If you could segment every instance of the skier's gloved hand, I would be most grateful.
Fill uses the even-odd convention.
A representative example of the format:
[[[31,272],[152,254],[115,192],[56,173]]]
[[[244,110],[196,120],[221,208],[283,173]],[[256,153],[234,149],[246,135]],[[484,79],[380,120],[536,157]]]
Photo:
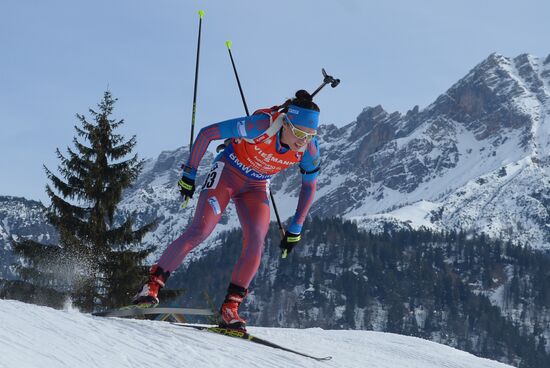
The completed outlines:
[[[185,208],[190,198],[192,198],[195,190],[195,182],[196,170],[190,166],[182,165],[183,172],[181,178],[178,182],[178,186],[182,197],[184,201],[181,208]]]
[[[281,241],[280,245],[279,245],[282,251],[282,258],[286,258],[286,257],[292,250],[295,246],[299,244],[301,237],[300,233],[297,234],[287,231],[286,230],[285,235]]]
[[[191,198],[192,198],[195,191],[195,180],[187,178],[186,176],[182,176],[182,177],[178,182],[178,186],[181,194],[184,200]]]

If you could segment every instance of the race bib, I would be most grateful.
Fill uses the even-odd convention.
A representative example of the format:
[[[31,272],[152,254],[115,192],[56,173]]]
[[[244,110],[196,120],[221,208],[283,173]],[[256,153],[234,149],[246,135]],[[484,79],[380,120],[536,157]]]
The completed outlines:
[[[205,180],[205,181],[201,190],[210,189],[216,189],[216,188],[218,184],[224,167],[224,163],[219,161],[218,161],[213,164],[213,165]]]

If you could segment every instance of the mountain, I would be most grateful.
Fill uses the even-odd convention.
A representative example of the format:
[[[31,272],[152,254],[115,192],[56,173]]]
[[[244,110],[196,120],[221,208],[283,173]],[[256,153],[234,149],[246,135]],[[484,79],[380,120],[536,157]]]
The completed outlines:
[[[416,107],[405,113],[387,112],[380,106],[365,108],[352,123],[339,128],[333,125],[324,125],[319,130],[322,160],[317,197],[310,214],[323,218],[338,217],[353,221],[360,229],[383,235],[412,229],[410,237],[427,230],[459,232],[473,238],[482,233],[505,244],[509,241],[527,246],[521,255],[499,254],[502,245],[465,257],[466,250],[436,241],[446,254],[426,252],[437,260],[445,282],[457,283],[455,290],[461,297],[459,313],[449,320],[446,313],[458,312],[450,307],[445,313],[433,317],[437,323],[427,330],[415,328],[427,338],[457,346],[468,348],[468,337],[461,334],[457,326],[466,326],[469,317],[482,309],[488,331],[480,331],[469,347],[483,349],[492,322],[530,339],[529,346],[550,347],[550,276],[545,269],[544,253],[530,253],[532,249],[549,252],[550,243],[550,56],[544,60],[525,54],[512,59],[493,53],[424,109]],[[271,234],[266,246],[268,253],[256,281],[272,286],[271,294],[258,293],[248,303],[251,310],[267,310],[274,305],[283,305],[282,323],[295,326],[318,325],[323,319],[350,328],[388,329],[404,309],[389,307],[405,303],[420,325],[425,313],[441,311],[427,296],[419,304],[408,292],[392,285],[391,280],[415,280],[414,273],[402,274],[402,258],[393,265],[387,262],[380,272],[388,277],[387,282],[375,284],[376,277],[366,271],[365,249],[346,247],[347,241],[338,243],[342,253],[327,253],[335,246],[333,233],[318,231],[304,234],[304,264],[295,256],[285,267],[278,264],[276,235]],[[121,211],[135,213],[140,224],[159,218],[159,227],[145,237],[145,242],[159,247],[149,260],[153,263],[170,242],[181,234],[191,219],[198,194],[185,209],[181,209],[176,186],[181,164],[188,156],[188,147],[182,147],[149,160],[135,185],[125,193]],[[231,266],[234,259],[219,256],[230,245],[236,258],[240,244],[239,234],[226,231],[239,227],[234,208],[231,203],[212,236],[186,259],[186,272],[175,272],[171,282],[189,289],[222,291],[227,279],[214,279],[212,270]],[[294,214],[300,186],[300,175],[297,169],[291,169],[274,177],[271,186],[283,221]],[[11,224],[38,203],[7,197],[0,205]],[[370,294],[385,288],[399,291],[389,300],[383,295],[375,295],[368,307],[353,299],[371,284],[379,287]],[[7,229],[1,217],[2,234],[47,237],[41,227],[34,231]],[[207,152],[199,169],[198,185],[202,181],[215,155]],[[277,325],[270,317],[256,313],[254,317],[266,325]],[[407,333],[413,333],[411,318],[405,318]],[[437,336],[438,329],[453,332],[444,336]],[[0,249],[8,250],[4,235]],[[411,246],[403,256],[416,253]],[[501,358],[500,350],[487,352]],[[348,285],[357,285],[356,289],[344,291]],[[415,288],[425,288],[420,279]],[[278,276],[279,266],[287,268]],[[349,292],[345,300],[339,296]]]
[[[387,112],[380,106],[365,108],[354,122],[340,128],[333,125],[324,125],[318,130],[323,160],[316,199],[310,213],[319,216],[338,216],[356,221],[367,230],[380,231],[385,225],[397,228],[417,228],[423,226],[436,230],[461,229],[526,244],[534,248],[550,249],[550,55],[544,60],[525,54],[512,59],[493,53],[423,110],[417,106],[406,113]],[[188,146],[162,153],[157,158],[148,160],[143,172],[134,186],[125,193],[122,210],[136,213],[142,224],[158,216],[160,223],[156,231],[145,238],[145,243],[160,247],[150,260],[157,259],[162,250],[185,229],[192,215],[198,194],[186,209],[181,209],[176,187],[181,163],[187,159]],[[300,186],[300,175],[298,169],[290,169],[274,177],[271,185],[282,220],[292,217],[295,210]],[[230,204],[213,236],[238,225],[234,207]],[[213,153],[207,152],[201,163],[197,184],[201,183],[214,157]],[[200,254],[201,247],[193,254]]]
[[[163,367],[188,366],[199,368],[227,366],[266,367],[317,367],[321,364],[300,356],[237,339],[180,327],[163,322],[115,319],[95,317],[72,310],[60,311],[7,300],[0,300],[0,326],[0,340],[0,366],[7,367],[33,368],[39,366],[51,368],[64,367],[106,367],[129,368],[145,366]],[[284,346],[314,354],[334,356],[331,361],[323,362],[323,366],[357,368],[369,367],[388,368],[393,367],[430,368],[450,367],[459,368],[505,368],[511,366],[478,357],[455,349],[420,339],[385,333],[364,331],[335,331],[316,329],[301,330],[251,327],[250,332]]]
[[[51,225],[47,223],[44,213],[45,207],[39,202],[17,197],[0,196],[0,278],[5,278],[10,279],[15,277],[12,266],[16,259],[12,252],[11,240],[29,239],[48,244],[57,242],[57,234],[55,230]]]
[[[503,239],[513,239],[537,248],[550,248],[550,75],[550,56],[543,61],[530,55],[521,55],[512,59],[493,53],[422,111],[417,107],[404,114],[387,112],[380,106],[364,109],[355,122],[341,128],[326,125],[321,132],[324,175],[320,175],[319,192],[312,213],[323,216],[337,215],[356,220],[366,228],[375,229],[382,223],[392,222],[400,226],[426,226],[436,229],[462,229],[485,233]],[[276,179],[274,185],[287,195],[296,193],[297,176],[284,181]]]
[[[389,224],[395,228],[417,228],[423,226],[436,230],[461,229],[526,244],[533,248],[550,249],[550,56],[543,60],[526,54],[512,59],[493,53],[422,111],[416,107],[404,114],[398,112],[388,113],[380,106],[365,108],[354,122],[340,128],[326,124],[319,129],[322,163],[317,196],[310,214],[323,217],[336,216],[357,221],[364,229],[378,231]],[[156,160],[150,160],[135,187],[125,195],[124,209],[135,210],[147,220],[154,215],[162,217],[161,226],[147,241],[163,248],[180,234],[189,220],[194,203],[185,210],[179,210],[175,185],[179,174],[179,164],[185,160],[188,149],[184,147],[177,150],[164,152]],[[281,217],[286,220],[295,212],[300,185],[300,175],[298,169],[290,169],[274,177],[271,185]],[[231,204],[216,233],[239,225]],[[214,156],[208,153],[198,173],[204,175]]]

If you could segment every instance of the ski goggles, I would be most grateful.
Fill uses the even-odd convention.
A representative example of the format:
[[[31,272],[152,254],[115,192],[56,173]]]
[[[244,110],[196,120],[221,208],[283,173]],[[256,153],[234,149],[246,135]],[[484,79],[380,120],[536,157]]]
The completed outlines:
[[[313,137],[317,135],[317,133],[309,133],[295,127],[285,115],[284,120],[284,122],[289,125],[293,134],[296,138],[301,140],[304,139],[308,142],[312,140],[314,138]]]

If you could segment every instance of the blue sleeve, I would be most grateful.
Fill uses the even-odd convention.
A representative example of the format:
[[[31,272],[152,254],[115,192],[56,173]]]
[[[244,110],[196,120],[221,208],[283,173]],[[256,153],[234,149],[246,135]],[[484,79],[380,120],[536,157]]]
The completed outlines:
[[[290,225],[286,230],[297,235],[301,232],[303,224],[315,197],[317,182],[317,176],[319,175],[320,161],[320,152],[317,140],[315,137],[309,144],[299,165],[302,172],[302,185],[299,197],[297,209],[294,217]]]
[[[221,139],[234,138],[247,138],[252,139],[260,136],[267,130],[271,121],[268,114],[256,114],[258,115],[247,116],[239,118],[222,121],[222,122],[215,124],[219,130]]]
[[[302,172],[302,181],[310,182],[316,179],[319,173],[320,165],[320,150],[318,142],[315,137],[308,145],[305,151],[299,166]]]
[[[267,114],[258,114],[247,117],[242,117],[228,120],[213,124],[201,129],[193,145],[192,151],[186,164],[190,169],[182,175],[194,180],[196,177],[196,171],[202,158],[208,147],[211,141],[219,139],[238,138],[255,138],[261,135],[270,126],[270,116]]]

